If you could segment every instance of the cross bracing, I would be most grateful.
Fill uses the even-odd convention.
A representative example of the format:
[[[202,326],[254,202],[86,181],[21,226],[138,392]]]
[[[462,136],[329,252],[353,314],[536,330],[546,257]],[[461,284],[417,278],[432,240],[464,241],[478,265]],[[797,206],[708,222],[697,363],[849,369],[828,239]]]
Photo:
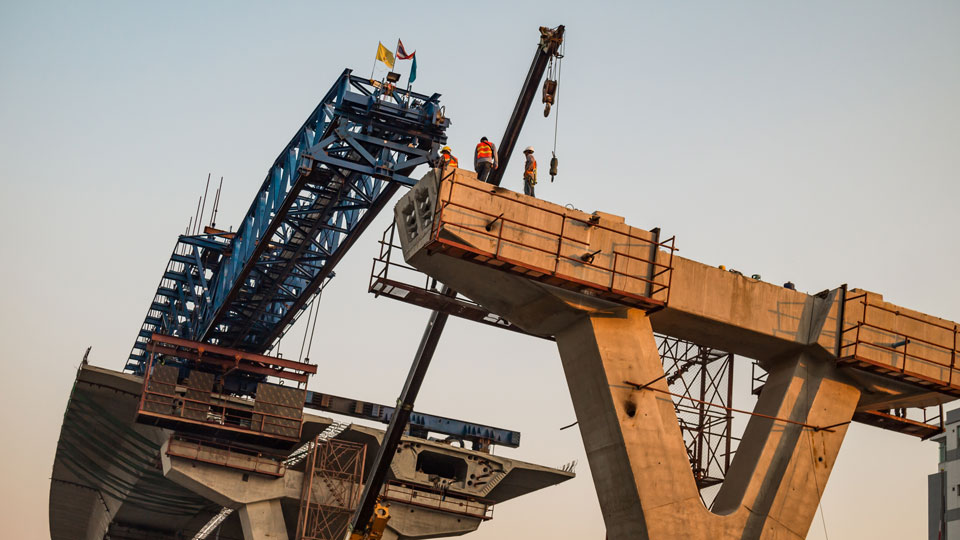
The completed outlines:
[[[312,296],[333,276],[334,267],[400,186],[416,183],[410,175],[418,165],[435,162],[450,122],[442,114],[438,94],[426,95],[391,87],[353,75],[346,69],[273,163],[236,233],[209,232],[180,236],[140,331],[125,369],[141,374],[146,360],[146,341],[155,332],[261,353],[269,350],[302,312]]]

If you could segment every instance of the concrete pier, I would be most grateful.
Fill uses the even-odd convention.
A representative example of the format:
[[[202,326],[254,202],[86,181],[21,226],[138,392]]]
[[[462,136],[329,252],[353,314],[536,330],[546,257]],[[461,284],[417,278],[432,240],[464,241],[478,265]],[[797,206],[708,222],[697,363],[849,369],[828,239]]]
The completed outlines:
[[[670,254],[658,234],[629,227],[621,218],[598,212],[588,214],[477,182],[469,171],[457,170],[442,179],[433,171],[399,202],[394,213],[406,261],[527,332],[555,337],[610,539],[804,539],[855,411],[886,399],[918,405],[949,401],[955,366],[933,368],[931,357],[905,355],[898,372],[885,358],[875,371],[845,368],[835,354],[861,340],[843,329],[862,324],[863,316],[844,309],[861,298],[843,288],[812,295],[747,278]],[[752,357],[770,373],[727,475],[710,510],[703,506],[695,483],[653,334],[654,330]],[[889,334],[907,326],[950,355],[949,322],[918,313],[905,323],[898,310],[888,309]],[[904,375],[921,367],[930,380]]]

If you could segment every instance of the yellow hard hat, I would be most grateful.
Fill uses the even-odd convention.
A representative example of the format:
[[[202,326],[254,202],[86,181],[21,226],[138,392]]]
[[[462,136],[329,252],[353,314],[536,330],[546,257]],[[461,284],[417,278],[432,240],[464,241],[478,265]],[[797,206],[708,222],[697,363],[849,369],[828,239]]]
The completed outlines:
[[[449,146],[445,146],[441,149],[441,153],[451,153],[451,150]]]

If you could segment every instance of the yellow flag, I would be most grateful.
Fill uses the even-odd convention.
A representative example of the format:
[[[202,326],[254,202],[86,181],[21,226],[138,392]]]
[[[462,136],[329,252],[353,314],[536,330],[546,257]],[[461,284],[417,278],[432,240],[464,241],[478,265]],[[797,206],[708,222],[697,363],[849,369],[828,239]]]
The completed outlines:
[[[385,47],[379,42],[379,44],[376,59],[377,60],[381,61],[391,69],[394,69],[395,58],[393,53]]]

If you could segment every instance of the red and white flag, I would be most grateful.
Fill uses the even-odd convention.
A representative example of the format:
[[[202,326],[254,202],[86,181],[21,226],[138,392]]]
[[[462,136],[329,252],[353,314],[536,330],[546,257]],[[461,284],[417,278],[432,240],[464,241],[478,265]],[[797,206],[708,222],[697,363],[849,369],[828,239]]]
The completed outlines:
[[[398,43],[396,53],[396,58],[399,60],[405,60],[410,59],[414,57],[416,51],[412,52],[414,53],[407,54],[401,40],[398,39]]]

